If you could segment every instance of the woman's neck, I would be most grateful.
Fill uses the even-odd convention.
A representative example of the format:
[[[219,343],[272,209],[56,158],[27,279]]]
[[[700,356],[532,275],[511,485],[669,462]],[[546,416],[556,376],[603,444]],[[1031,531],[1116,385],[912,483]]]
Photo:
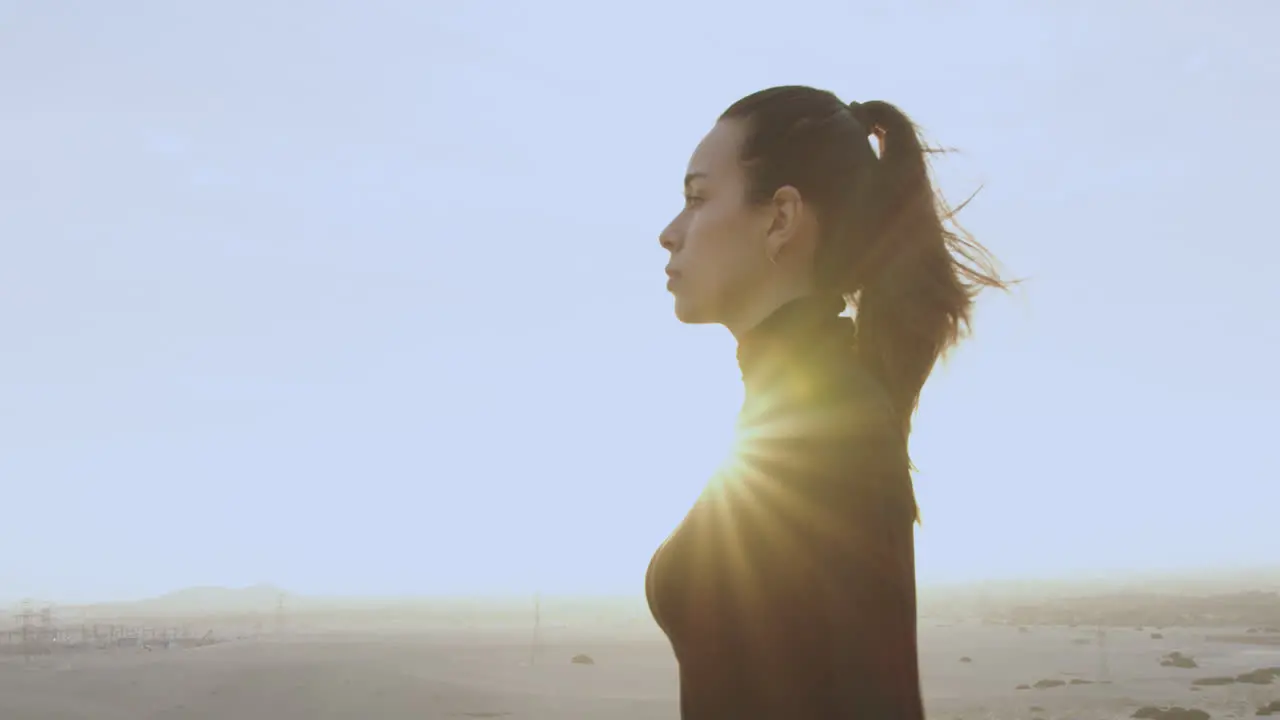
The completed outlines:
[[[766,288],[752,294],[751,300],[743,305],[734,316],[723,323],[739,343],[757,327],[781,308],[797,300],[812,295],[812,289],[804,287],[780,287],[776,288]]]
[[[846,306],[843,297],[836,295],[810,295],[795,298],[777,307],[753,327],[738,338],[738,360],[744,379],[750,381],[773,375],[785,365],[790,365],[820,353],[821,348],[833,343],[851,345],[853,327],[850,320],[840,316]]]

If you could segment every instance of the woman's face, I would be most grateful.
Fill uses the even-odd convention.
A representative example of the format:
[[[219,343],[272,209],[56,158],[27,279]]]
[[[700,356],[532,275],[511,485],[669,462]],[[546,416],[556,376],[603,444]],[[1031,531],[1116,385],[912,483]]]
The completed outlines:
[[[738,154],[746,130],[740,120],[721,120],[700,143],[689,161],[685,183],[685,206],[661,233],[660,242],[670,255],[667,271],[669,276],[668,289],[674,296],[676,317],[684,323],[729,323],[745,304],[751,292],[769,272],[770,264],[766,243],[771,218],[769,209],[747,204],[747,178]]]

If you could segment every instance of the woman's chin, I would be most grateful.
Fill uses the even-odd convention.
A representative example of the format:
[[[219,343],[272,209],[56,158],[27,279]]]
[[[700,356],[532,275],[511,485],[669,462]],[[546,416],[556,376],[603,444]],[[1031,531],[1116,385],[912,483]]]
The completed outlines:
[[[705,317],[705,313],[695,303],[691,302],[686,298],[676,295],[674,305],[674,312],[677,319],[681,322],[687,324],[705,324],[712,321]]]

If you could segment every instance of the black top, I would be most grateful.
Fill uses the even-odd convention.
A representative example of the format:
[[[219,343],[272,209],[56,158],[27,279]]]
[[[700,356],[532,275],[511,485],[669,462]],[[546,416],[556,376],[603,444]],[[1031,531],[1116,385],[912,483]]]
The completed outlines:
[[[645,582],[650,609],[671,643],[679,664],[681,717],[685,720],[835,720],[839,719],[922,720],[923,712],[917,663],[913,525],[915,513],[905,439],[883,388],[855,361],[853,322],[838,315],[844,304],[837,299],[805,298],[785,305],[740,340],[738,356],[745,386],[736,455],[711,481],[684,520],[653,556]]]

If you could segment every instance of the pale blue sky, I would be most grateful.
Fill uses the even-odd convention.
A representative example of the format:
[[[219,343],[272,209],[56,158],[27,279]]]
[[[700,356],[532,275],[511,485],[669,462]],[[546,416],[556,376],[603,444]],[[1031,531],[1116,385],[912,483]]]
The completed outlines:
[[[186,585],[273,582],[302,593],[639,592],[649,554],[683,514],[725,446],[741,393],[731,338],[721,329],[681,327],[673,318],[656,235],[680,205],[681,180],[691,148],[732,100],[771,84],[802,83],[901,105],[939,142],[964,150],[940,166],[942,185],[955,200],[986,184],[963,218],[1013,273],[1030,279],[1017,295],[983,300],[976,335],[928,385],[913,442],[924,521],[918,545],[921,582],[1273,562],[1280,558],[1276,285],[1280,256],[1275,231],[1280,4],[1179,2],[661,2],[618,8],[581,2],[0,1],[0,483],[6,508],[0,527],[0,599],[29,595],[67,600],[147,595]]]

